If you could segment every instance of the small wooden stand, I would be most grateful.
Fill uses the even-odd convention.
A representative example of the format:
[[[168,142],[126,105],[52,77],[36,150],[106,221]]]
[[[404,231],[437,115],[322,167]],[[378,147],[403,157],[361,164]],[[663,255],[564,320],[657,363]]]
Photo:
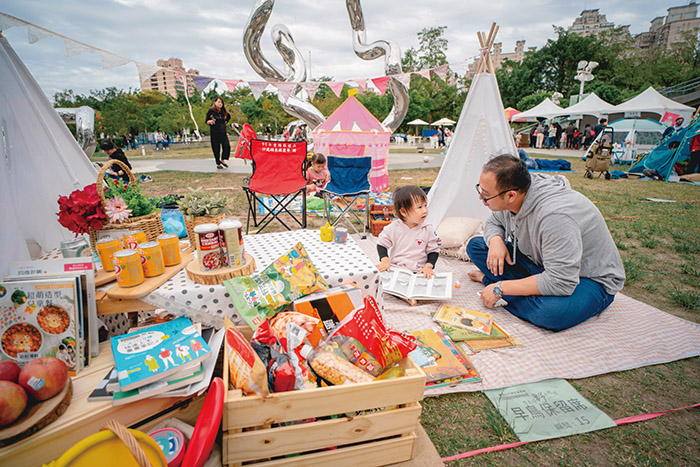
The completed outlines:
[[[187,264],[186,268],[186,273],[189,279],[195,282],[206,285],[214,285],[221,284],[226,280],[234,277],[247,276],[252,275],[256,268],[255,260],[251,255],[245,254],[246,264],[236,267],[227,267],[209,271],[203,271],[196,259]]]

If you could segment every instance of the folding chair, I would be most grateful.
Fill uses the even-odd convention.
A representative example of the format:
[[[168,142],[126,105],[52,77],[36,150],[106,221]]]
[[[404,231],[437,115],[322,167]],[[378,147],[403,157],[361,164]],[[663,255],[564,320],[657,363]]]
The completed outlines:
[[[254,227],[260,232],[275,219],[279,222],[288,230],[292,230],[279,215],[286,213],[302,228],[306,228],[306,180],[302,171],[307,152],[306,142],[287,142],[260,140],[254,139],[250,142],[253,171],[248,186],[242,186],[248,201],[248,209],[246,227],[246,235],[249,231],[250,219],[252,214]],[[301,221],[290,209],[290,205],[298,195],[302,195],[302,204]],[[257,205],[262,206],[265,213],[262,219],[258,220],[257,213]],[[262,196],[269,196],[273,200],[271,208],[262,200]]]
[[[348,214],[352,214],[358,222],[363,223],[363,234],[369,224],[369,199],[370,187],[369,176],[372,166],[372,158],[368,156],[352,156],[348,157],[334,156],[327,156],[327,165],[330,175],[330,181],[321,192],[324,200],[324,209],[326,220],[334,226],[344,219],[357,234],[359,232],[352,223],[348,221]],[[365,217],[364,222],[352,208],[363,195],[365,199]],[[337,207],[341,212],[333,221],[330,216],[333,206]],[[352,202],[347,202],[347,198],[352,198]]]

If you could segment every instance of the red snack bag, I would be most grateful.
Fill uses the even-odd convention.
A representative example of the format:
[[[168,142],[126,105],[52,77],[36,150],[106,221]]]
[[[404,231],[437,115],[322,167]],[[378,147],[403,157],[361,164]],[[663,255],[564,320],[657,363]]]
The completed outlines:
[[[281,392],[290,391],[294,389],[296,377],[294,368],[289,360],[289,357],[270,327],[269,321],[266,318],[261,325],[255,331],[251,344],[267,369],[268,383],[271,392]]]
[[[231,377],[231,381],[235,387],[242,390],[244,394],[248,395],[257,394],[264,396],[269,395],[266,371],[261,360],[242,334],[234,327],[227,327],[225,338],[229,359],[228,364]]]

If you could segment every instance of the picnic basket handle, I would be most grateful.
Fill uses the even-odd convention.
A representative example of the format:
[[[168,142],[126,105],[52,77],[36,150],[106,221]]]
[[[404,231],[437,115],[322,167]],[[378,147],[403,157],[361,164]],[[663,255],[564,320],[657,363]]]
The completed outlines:
[[[114,419],[110,419],[101,426],[100,430],[109,430],[113,432],[127,447],[140,467],[150,467],[151,465],[149,460],[136,438],[130,433],[126,427]]]
[[[121,167],[124,172],[128,175],[130,184],[135,182],[135,177],[131,170],[129,169],[127,165],[120,161],[115,159],[110,159],[102,166],[98,174],[96,186],[97,192],[103,206],[105,206],[106,200],[104,194],[104,177],[108,168],[109,169],[112,165],[117,165]]]

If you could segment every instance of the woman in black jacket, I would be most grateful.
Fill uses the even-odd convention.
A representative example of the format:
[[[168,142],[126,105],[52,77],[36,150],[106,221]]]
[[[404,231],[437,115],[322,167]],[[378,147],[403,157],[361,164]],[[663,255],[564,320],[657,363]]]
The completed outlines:
[[[221,97],[217,97],[212,106],[208,111],[206,115],[206,122],[210,127],[210,133],[211,145],[218,169],[222,169],[228,167],[227,162],[230,155],[230,145],[227,134],[226,128],[230,118],[223,101]]]

